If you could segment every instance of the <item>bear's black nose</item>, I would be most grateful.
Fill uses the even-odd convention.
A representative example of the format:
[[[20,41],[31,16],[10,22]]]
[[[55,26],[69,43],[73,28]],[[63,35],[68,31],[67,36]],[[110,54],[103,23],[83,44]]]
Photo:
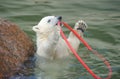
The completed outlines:
[[[62,16],[58,16],[58,18],[57,16],[58,20],[62,20]]]

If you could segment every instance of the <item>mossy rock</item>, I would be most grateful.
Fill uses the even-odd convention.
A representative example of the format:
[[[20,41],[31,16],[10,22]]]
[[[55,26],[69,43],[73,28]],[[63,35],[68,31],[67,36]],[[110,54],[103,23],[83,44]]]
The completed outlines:
[[[34,44],[30,38],[26,35],[24,31],[23,31],[15,24],[7,20],[0,19],[0,79],[4,79],[5,77],[9,77],[11,76],[20,69],[20,67],[24,61],[25,61],[29,58],[27,57],[34,55],[35,49]]]

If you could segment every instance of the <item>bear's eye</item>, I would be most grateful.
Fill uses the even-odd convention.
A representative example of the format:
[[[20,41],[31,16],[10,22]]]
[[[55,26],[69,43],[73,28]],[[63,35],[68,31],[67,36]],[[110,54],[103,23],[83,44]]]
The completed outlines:
[[[49,23],[52,21],[49,19],[48,22]]]

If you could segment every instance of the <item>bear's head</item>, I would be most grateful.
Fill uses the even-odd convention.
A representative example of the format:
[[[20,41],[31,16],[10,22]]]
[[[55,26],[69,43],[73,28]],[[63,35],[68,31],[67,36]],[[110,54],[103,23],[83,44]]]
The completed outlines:
[[[45,33],[50,32],[54,30],[56,30],[57,26],[58,26],[58,22],[60,22],[62,18],[61,16],[47,16],[43,18],[42,18],[40,22],[35,26],[33,26],[33,31],[35,31],[37,33]]]

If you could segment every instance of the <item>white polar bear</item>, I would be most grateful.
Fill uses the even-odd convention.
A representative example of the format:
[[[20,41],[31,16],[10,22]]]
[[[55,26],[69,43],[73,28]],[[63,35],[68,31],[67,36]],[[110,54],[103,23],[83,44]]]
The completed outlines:
[[[48,16],[43,18],[42,19],[38,24],[39,25],[33,26],[33,31],[37,32],[36,33],[37,39],[37,54],[42,57],[50,59],[61,58],[63,58],[69,56],[70,52],[70,50],[64,40],[60,35],[60,28],[58,26],[58,22],[61,21],[62,17],[58,16],[60,17],[52,16]],[[78,38],[71,32],[70,33],[68,37],[68,40],[75,50],[77,51],[80,44],[80,42]],[[74,29],[75,30],[82,36],[83,36],[83,32],[86,30],[87,26],[87,25],[84,21],[80,20],[82,21],[79,21],[75,24]]]

